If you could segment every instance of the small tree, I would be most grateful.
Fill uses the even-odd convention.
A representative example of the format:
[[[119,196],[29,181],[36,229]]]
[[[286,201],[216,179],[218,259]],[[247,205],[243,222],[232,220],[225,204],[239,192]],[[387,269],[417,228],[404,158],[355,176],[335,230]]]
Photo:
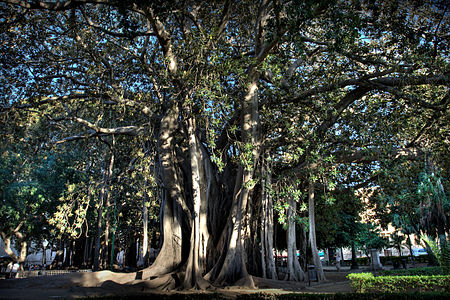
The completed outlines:
[[[394,247],[395,248],[399,251],[399,255],[400,257],[402,256],[402,252],[401,250],[406,238],[404,235],[400,235],[399,232],[394,232],[391,236],[392,241],[390,242],[390,246]]]
[[[371,223],[367,223],[366,228],[359,233],[357,237],[357,244],[359,248],[363,250],[368,257],[371,249],[375,249],[380,250],[388,246],[389,244],[386,238],[383,238],[380,234],[380,229],[377,228],[375,224]]]

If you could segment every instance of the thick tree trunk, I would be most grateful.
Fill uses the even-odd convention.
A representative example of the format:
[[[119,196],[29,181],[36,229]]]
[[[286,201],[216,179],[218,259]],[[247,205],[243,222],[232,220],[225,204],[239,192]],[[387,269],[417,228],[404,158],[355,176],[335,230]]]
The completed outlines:
[[[136,236],[133,234],[131,237],[130,241],[129,241],[126,253],[126,257],[124,259],[126,263],[126,267],[127,266],[132,269],[135,269],[137,265],[137,244],[136,246],[137,241]]]
[[[67,268],[70,267],[70,244],[70,240],[66,241],[63,241],[63,261],[62,266],[63,268]],[[69,246],[67,246],[68,244]]]
[[[287,234],[287,250],[288,254],[287,261],[287,269],[286,280],[295,281],[304,281],[306,277],[304,272],[301,267],[297,256],[296,237],[296,220],[296,202],[293,198],[289,198],[289,206],[287,216],[288,227]]]
[[[323,270],[322,265],[318,252],[316,240],[315,221],[315,214],[314,209],[315,205],[314,190],[314,183],[310,178],[309,183],[308,193],[309,211],[309,240],[311,248],[314,263],[317,274],[317,277],[319,281],[325,280],[325,278]]]
[[[222,267],[220,268],[220,272],[215,281],[218,284],[225,285],[229,285],[234,283],[241,279],[248,277],[248,273],[246,267],[244,259],[244,253],[241,241],[241,232],[243,199],[247,197],[248,189],[244,188],[242,182],[245,181],[244,174],[244,168],[240,165],[236,180],[234,197],[229,220],[229,224],[226,230],[229,230],[229,238],[226,244],[223,255],[225,255]],[[247,284],[253,285],[252,281]]]
[[[244,146],[241,153],[243,161],[240,166],[236,177],[234,194],[230,217],[228,230],[230,230],[228,242],[225,251],[225,258],[219,274],[216,279],[216,283],[223,284],[232,284],[241,279],[243,280],[239,284],[254,287],[253,279],[248,274],[247,268],[245,264],[245,252],[242,245],[243,223],[243,216],[246,212],[249,195],[254,186],[253,172],[256,166],[259,150],[259,126],[257,82],[258,76],[256,70],[250,70],[250,82],[248,86],[247,94],[242,103],[242,114],[243,142]]]
[[[81,269],[83,265],[84,253],[86,239],[83,237],[73,241],[73,253],[74,251],[73,260],[73,266],[77,268]]]
[[[162,245],[159,253],[152,266],[144,270],[143,274],[143,278],[167,274],[175,270],[182,263],[182,241],[183,241],[181,224],[182,222],[182,211],[188,210],[183,199],[184,192],[179,177],[176,164],[177,160],[174,150],[173,139],[178,126],[177,122],[179,111],[177,106],[173,105],[166,113],[161,122],[159,137],[158,153],[161,165],[161,173],[164,189],[162,203]]]
[[[261,249],[261,260],[262,274],[264,278],[277,279],[275,264],[273,253],[273,204],[272,200],[270,186],[271,188],[271,173],[270,168],[265,164],[269,163],[264,159],[262,162],[262,175],[263,179],[261,183],[262,203],[261,225],[260,229]]]
[[[0,232],[0,235],[4,243],[4,250],[6,254],[10,256],[13,260],[13,261],[21,263],[25,262],[27,251],[27,243],[23,234],[15,230],[14,235],[16,236],[17,240],[20,244],[20,250],[19,255],[16,255],[11,248],[11,243],[12,235],[8,235],[4,232]]]
[[[266,192],[267,202],[267,218],[265,224],[265,234],[266,248],[267,270],[268,277],[272,279],[277,279],[276,266],[273,253],[274,247],[274,227],[273,223],[274,219],[273,208],[273,199],[270,190]],[[271,171],[269,171],[267,181],[269,188],[271,185]]]
[[[56,269],[62,266],[64,261],[64,244],[60,238],[58,238],[58,242],[57,243],[58,249],[56,252],[56,254],[54,259],[52,262],[50,267],[53,269]]]
[[[191,172],[192,190],[193,206],[190,245],[189,255],[187,263],[184,281],[184,287],[188,288],[205,289],[209,284],[203,279],[201,267],[204,262],[202,257],[203,251],[201,240],[203,235],[201,231],[207,228],[201,228],[200,220],[202,213],[206,211],[205,209],[201,209],[202,203],[202,191],[205,187],[200,168],[200,164],[202,163],[202,159],[195,132],[195,119],[190,118],[187,123],[187,127],[189,143],[189,148]]]
[[[201,198],[199,222],[200,229],[199,230],[200,236],[199,259],[199,266],[204,274],[208,271],[207,258],[208,245],[210,240],[210,233],[208,227],[208,204],[214,201],[209,199],[215,199],[216,202],[218,198],[214,198],[217,192],[214,192],[213,189],[217,188],[213,183],[214,175],[209,156],[205,152],[200,143],[197,139],[197,149],[199,157],[203,163],[199,164],[200,180],[200,192]]]

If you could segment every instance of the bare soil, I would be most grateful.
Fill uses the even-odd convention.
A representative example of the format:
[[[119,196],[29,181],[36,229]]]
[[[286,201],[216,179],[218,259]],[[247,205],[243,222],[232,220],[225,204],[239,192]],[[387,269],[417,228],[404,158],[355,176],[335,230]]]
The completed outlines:
[[[75,273],[63,275],[35,277],[31,278],[0,280],[0,299],[73,299],[91,297],[122,296],[134,295],[139,296],[143,296],[155,294],[174,295],[198,293],[200,291],[159,291],[154,289],[149,281],[137,280],[129,281],[131,274],[115,273],[107,271],[87,273]],[[204,293],[219,294],[223,297],[233,299],[239,294],[256,293],[271,293],[275,294],[292,293],[347,293],[352,291],[347,278],[349,271],[343,271],[339,272],[325,272],[327,280],[323,282],[290,282],[286,281],[265,279],[256,277],[253,278],[257,289],[251,289],[231,286],[231,287],[212,288],[200,293]]]

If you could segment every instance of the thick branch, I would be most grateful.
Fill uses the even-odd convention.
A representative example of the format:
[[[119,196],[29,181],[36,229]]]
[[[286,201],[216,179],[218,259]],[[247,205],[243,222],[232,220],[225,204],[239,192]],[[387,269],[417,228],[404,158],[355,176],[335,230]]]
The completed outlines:
[[[125,126],[113,128],[106,128],[100,127],[84,119],[76,117],[68,117],[67,119],[74,121],[94,130],[98,133],[107,134],[111,134],[132,135],[141,135],[144,129],[142,127],[132,126]]]

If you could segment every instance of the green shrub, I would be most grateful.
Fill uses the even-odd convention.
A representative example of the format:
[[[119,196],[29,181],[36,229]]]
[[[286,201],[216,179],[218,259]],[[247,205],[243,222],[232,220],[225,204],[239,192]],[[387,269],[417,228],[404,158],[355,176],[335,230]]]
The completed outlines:
[[[433,239],[429,236],[422,235],[421,237],[429,248],[431,249],[431,255],[435,257],[437,260],[445,275],[450,273],[450,239],[448,240],[444,235],[438,239]]]
[[[409,258],[410,257],[404,256],[381,256],[380,259],[381,264],[383,265],[387,265],[388,263],[389,262],[393,264],[395,262],[399,263],[401,266],[402,260],[406,259],[408,262]]]
[[[427,276],[440,275],[444,275],[441,268],[439,267],[424,267],[422,268],[403,269],[393,270],[384,270],[379,272],[378,274],[382,276],[415,276],[413,275],[420,276]]]
[[[430,259],[429,253],[425,255],[415,256],[414,259],[415,262],[420,263],[429,263]]]
[[[298,300],[303,299],[307,300],[311,299],[318,300],[394,300],[403,299],[416,300],[423,299],[438,300],[440,299],[445,300],[449,298],[449,293],[442,293],[435,292],[431,293],[347,293],[343,294],[339,293],[333,294],[320,294],[302,293],[280,294],[256,293],[258,294],[243,294],[236,297],[237,300]]]
[[[359,257],[361,258],[357,258],[357,261],[358,265],[369,265],[369,257]]]
[[[346,277],[351,280],[351,285],[354,290],[358,292],[381,292],[385,293],[408,292],[433,292],[437,291],[442,292],[450,292],[450,276],[443,275],[433,276],[379,276],[375,277],[372,273],[352,273]]]

